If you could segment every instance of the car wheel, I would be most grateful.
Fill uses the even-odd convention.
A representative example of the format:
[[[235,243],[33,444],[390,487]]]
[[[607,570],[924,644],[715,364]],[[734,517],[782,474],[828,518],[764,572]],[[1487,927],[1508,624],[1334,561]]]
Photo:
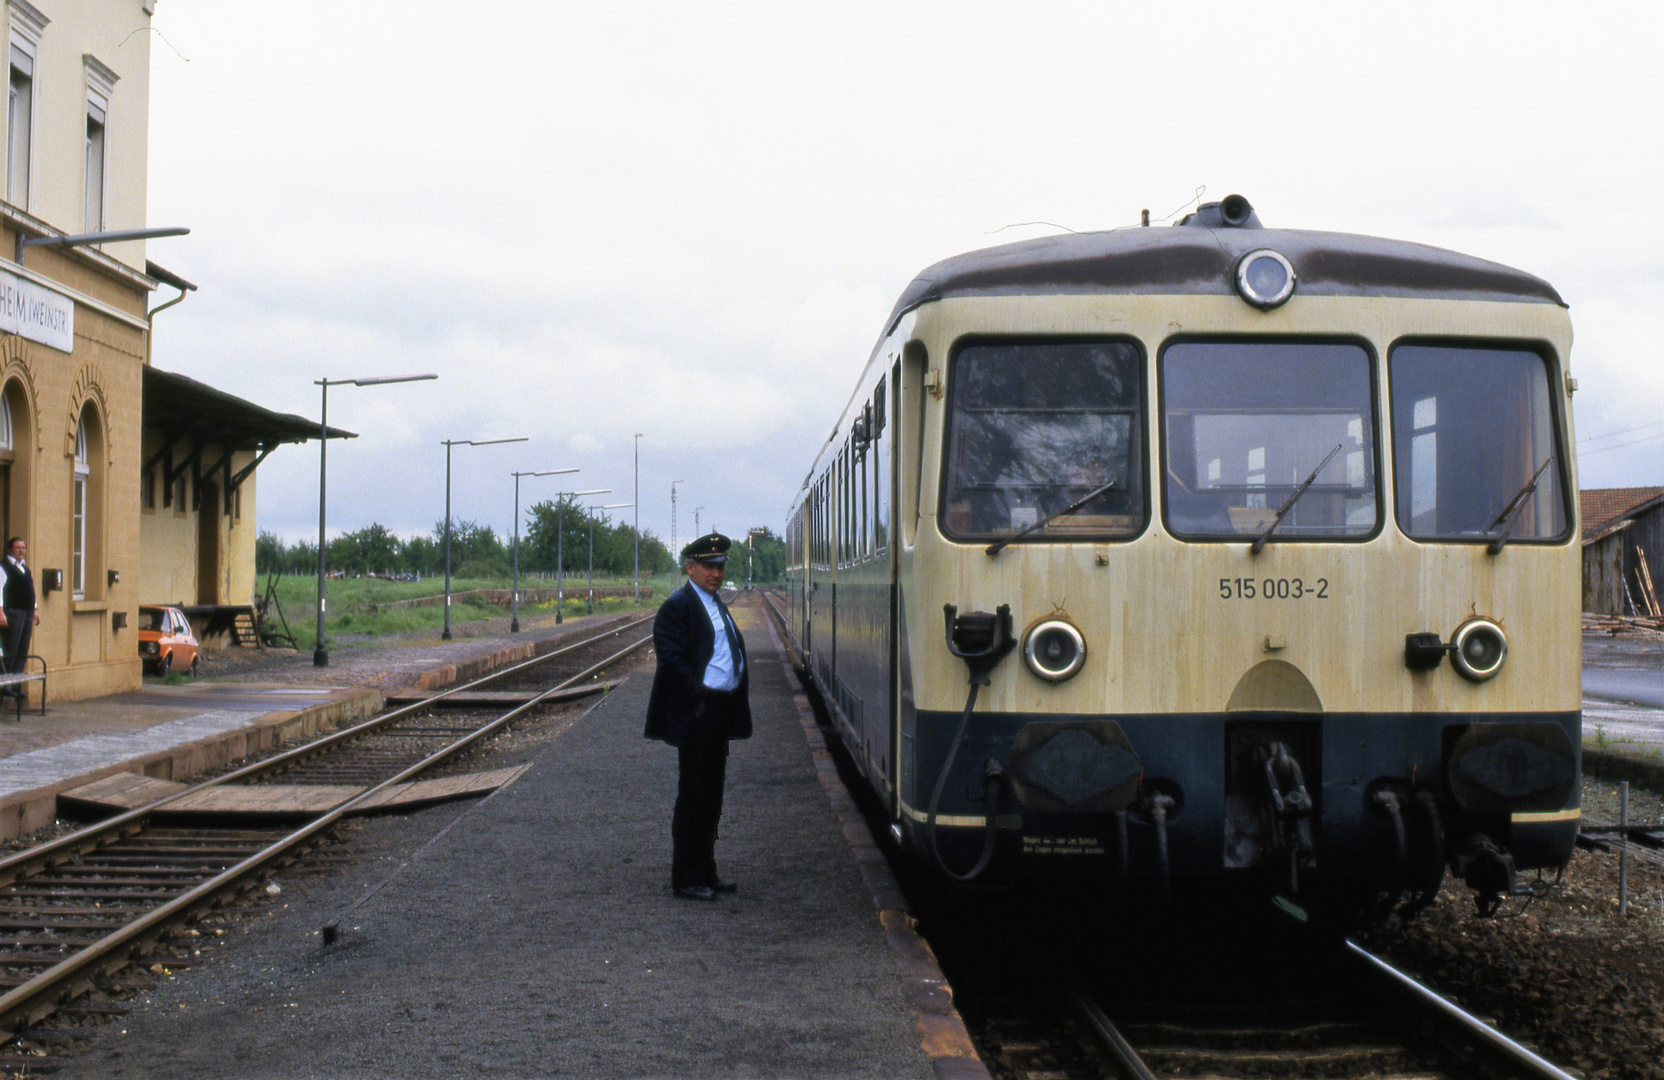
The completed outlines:
[[[200,654],[193,657],[191,664],[188,670],[188,675],[192,678],[198,678],[200,666]]]
[[[162,656],[157,665],[157,672],[158,676],[165,678],[171,671],[173,659],[171,652]]]

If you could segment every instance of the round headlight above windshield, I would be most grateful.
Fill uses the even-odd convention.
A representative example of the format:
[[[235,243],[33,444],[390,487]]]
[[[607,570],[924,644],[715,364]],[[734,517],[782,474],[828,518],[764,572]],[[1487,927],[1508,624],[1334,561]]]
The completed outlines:
[[[1074,676],[1083,665],[1086,655],[1086,645],[1079,631],[1069,622],[1059,619],[1048,619],[1037,624],[1028,632],[1024,644],[1024,659],[1031,671],[1040,678],[1053,682],[1060,682]]]
[[[1268,249],[1259,249],[1244,256],[1238,263],[1236,275],[1236,289],[1246,302],[1263,310],[1275,308],[1289,299],[1296,285],[1296,275],[1290,262],[1278,252]]]

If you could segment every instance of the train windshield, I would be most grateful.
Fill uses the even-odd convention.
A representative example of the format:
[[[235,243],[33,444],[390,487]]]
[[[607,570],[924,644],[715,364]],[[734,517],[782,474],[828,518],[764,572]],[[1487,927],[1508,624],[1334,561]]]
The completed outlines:
[[[1107,490],[1023,539],[1046,540],[1135,536],[1146,518],[1142,455],[1142,353],[1134,342],[1003,342],[966,345],[953,362],[945,478],[940,519],[944,533],[958,539],[998,539],[1022,531],[1107,486]]]
[[[1286,502],[1299,493],[1272,534],[1273,541],[1362,537],[1373,534],[1378,523],[1371,368],[1369,355],[1358,345],[1302,342],[1214,342],[1175,342],[1161,353],[1166,465],[1163,490],[1168,529],[1177,537],[1209,539],[1258,537],[1267,531]]]
[[[1392,350],[1389,361],[1394,447],[1396,516],[1401,529],[1411,538],[1488,541],[1504,535],[1509,541],[1563,538],[1569,525],[1557,429],[1552,409],[1547,363],[1533,350],[1435,345],[1402,345]]]

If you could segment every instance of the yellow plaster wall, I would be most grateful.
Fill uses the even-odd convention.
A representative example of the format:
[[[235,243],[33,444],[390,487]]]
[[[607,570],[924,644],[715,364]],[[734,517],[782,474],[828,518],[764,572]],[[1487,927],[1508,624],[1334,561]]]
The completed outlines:
[[[76,699],[136,688],[141,683],[135,620],[140,588],[140,523],[136,493],[139,468],[143,332],[77,304],[73,355],[11,335],[0,338],[0,379],[17,384],[26,403],[16,424],[12,533],[26,538],[41,597],[41,623],[36,629],[30,651],[44,658],[50,671],[49,696],[54,699]],[[83,407],[91,402],[100,421],[89,486],[86,590],[82,600],[72,598],[72,499],[76,424]],[[62,570],[65,589],[48,592],[44,587],[47,570]],[[116,630],[111,616],[125,611],[128,626]],[[106,572],[117,571],[121,580],[110,584]]]
[[[256,546],[257,530],[255,514],[255,491],[257,472],[252,472],[241,485],[241,516],[226,518],[227,532],[221,548],[225,562],[228,586],[223,594],[225,604],[253,604],[256,591]],[[241,452],[233,457],[233,472],[247,466],[255,456],[252,452]]]
[[[155,508],[141,508],[140,598],[144,604],[196,604],[199,600],[199,514],[204,511],[218,516],[220,535],[220,556],[218,571],[221,603],[235,605],[251,604],[256,585],[255,558],[257,528],[255,522],[255,473],[246,478],[240,488],[240,516],[221,514],[219,506],[204,506],[201,511],[191,509],[196,491],[188,479],[185,505],[163,506],[162,476],[157,466]],[[145,459],[162,446],[160,432],[148,429],[145,433]],[[253,452],[238,451],[232,458],[232,472],[247,466],[254,458]],[[203,452],[206,460],[218,460],[220,450],[213,444]],[[142,506],[142,486],[134,485]]]
[[[119,76],[110,98],[106,124],[104,229],[138,229],[146,225],[149,82],[151,34],[145,31],[151,20],[138,0],[32,0],[36,8],[50,20],[41,37],[35,62],[30,191],[25,211],[68,233],[82,233],[88,77],[83,56],[92,55]],[[105,253],[142,272],[145,260],[144,241],[103,245]],[[0,15],[10,33],[10,5],[0,5]],[[6,116],[0,110],[0,146],[4,146]]]
[[[195,603],[197,595],[197,522],[195,514],[190,512],[190,485],[188,479],[185,505],[164,506],[162,477],[158,465],[155,478],[156,495],[154,508],[142,508],[142,491],[139,483],[135,483],[134,491],[140,498],[140,554],[139,599],[144,604]],[[145,461],[161,447],[161,437],[158,431],[146,430],[144,434],[144,457]]]

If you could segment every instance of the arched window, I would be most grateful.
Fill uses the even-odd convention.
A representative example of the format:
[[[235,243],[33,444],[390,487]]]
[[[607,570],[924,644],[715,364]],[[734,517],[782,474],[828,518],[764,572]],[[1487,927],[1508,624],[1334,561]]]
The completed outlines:
[[[29,452],[33,441],[30,397],[23,381],[15,379],[6,380],[0,388],[0,538],[18,535],[28,537],[30,525],[30,493],[33,455]]]
[[[88,492],[90,481],[90,462],[88,450],[87,414],[84,409],[77,427],[72,500],[72,570],[73,596],[77,599],[85,599],[87,574],[87,524]]]
[[[11,533],[11,495],[13,463],[15,459],[11,396],[10,387],[0,392],[0,537],[10,537]]]

